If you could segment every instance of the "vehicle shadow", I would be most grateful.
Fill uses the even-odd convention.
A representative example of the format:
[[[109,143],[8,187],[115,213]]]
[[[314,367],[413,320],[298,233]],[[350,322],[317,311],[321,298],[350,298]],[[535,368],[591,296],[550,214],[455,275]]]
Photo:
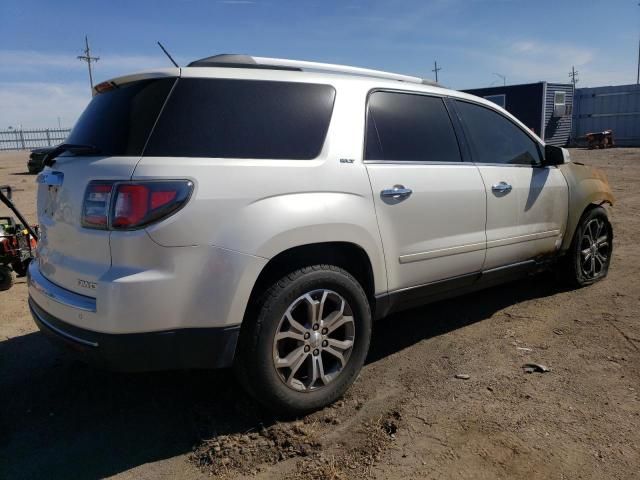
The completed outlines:
[[[203,371],[126,374],[101,371],[78,362],[56,349],[38,332],[0,341],[0,478],[59,478],[90,479],[107,477],[144,464],[188,453],[199,440],[221,434],[253,431],[276,421],[247,397],[233,379],[231,371]],[[496,311],[524,300],[552,295],[559,291],[555,283],[539,276],[527,280],[394,315],[375,324],[368,364],[419,342],[488,318]]]

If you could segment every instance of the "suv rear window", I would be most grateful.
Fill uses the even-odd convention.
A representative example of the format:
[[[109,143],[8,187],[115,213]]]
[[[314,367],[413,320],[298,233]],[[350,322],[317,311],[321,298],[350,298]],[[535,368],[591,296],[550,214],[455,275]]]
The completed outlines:
[[[144,152],[144,156],[166,156],[277,159],[312,159],[318,156],[322,148],[331,118],[335,96],[335,89],[329,85],[283,82],[221,79],[182,78],[178,82],[165,106]]]
[[[99,154],[113,156],[137,156],[141,155],[154,123],[176,79],[170,78],[157,80],[146,80],[123,85],[113,90],[94,96],[85,110],[76,123],[65,143],[69,143],[96,146]]]

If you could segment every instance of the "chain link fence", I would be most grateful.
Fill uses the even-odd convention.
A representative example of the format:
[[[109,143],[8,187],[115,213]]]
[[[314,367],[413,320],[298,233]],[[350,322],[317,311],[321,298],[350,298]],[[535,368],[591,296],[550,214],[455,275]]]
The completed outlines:
[[[36,129],[28,130],[16,129],[0,130],[0,151],[9,150],[18,150],[31,149],[41,147],[54,146],[64,141],[70,132],[70,129],[60,128],[52,128],[50,129]]]

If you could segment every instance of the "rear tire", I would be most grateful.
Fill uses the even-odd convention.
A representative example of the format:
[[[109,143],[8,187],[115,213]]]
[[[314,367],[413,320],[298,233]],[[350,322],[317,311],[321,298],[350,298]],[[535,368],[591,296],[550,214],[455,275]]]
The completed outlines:
[[[371,332],[371,312],[366,294],[355,278],[343,269],[330,265],[313,265],[290,273],[272,285],[254,304],[254,315],[249,315],[242,327],[235,364],[235,371],[239,381],[254,398],[272,411],[285,416],[299,416],[326,406],[341,397],[354,381],[363,366],[369,347]]]
[[[13,285],[14,281],[13,274],[10,268],[5,266],[0,266],[0,291],[5,291],[10,289]]]
[[[589,285],[601,280],[607,276],[613,249],[613,231],[605,209],[601,207],[594,207],[584,213],[577,227],[570,247],[560,267],[560,273],[569,284],[576,287],[581,287]]]

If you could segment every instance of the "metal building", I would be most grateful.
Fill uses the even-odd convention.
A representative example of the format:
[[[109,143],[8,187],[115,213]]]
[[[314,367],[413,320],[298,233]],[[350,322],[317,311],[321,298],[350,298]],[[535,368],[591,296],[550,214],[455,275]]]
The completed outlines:
[[[573,132],[572,137],[579,144],[587,133],[601,132],[609,129],[613,130],[614,142],[620,146],[640,146],[640,84],[576,89],[573,116]]]
[[[464,90],[466,92],[490,100],[504,108],[515,116],[549,144],[560,146],[568,145],[571,133],[573,102],[573,84],[538,82],[537,83],[501,86]]]

